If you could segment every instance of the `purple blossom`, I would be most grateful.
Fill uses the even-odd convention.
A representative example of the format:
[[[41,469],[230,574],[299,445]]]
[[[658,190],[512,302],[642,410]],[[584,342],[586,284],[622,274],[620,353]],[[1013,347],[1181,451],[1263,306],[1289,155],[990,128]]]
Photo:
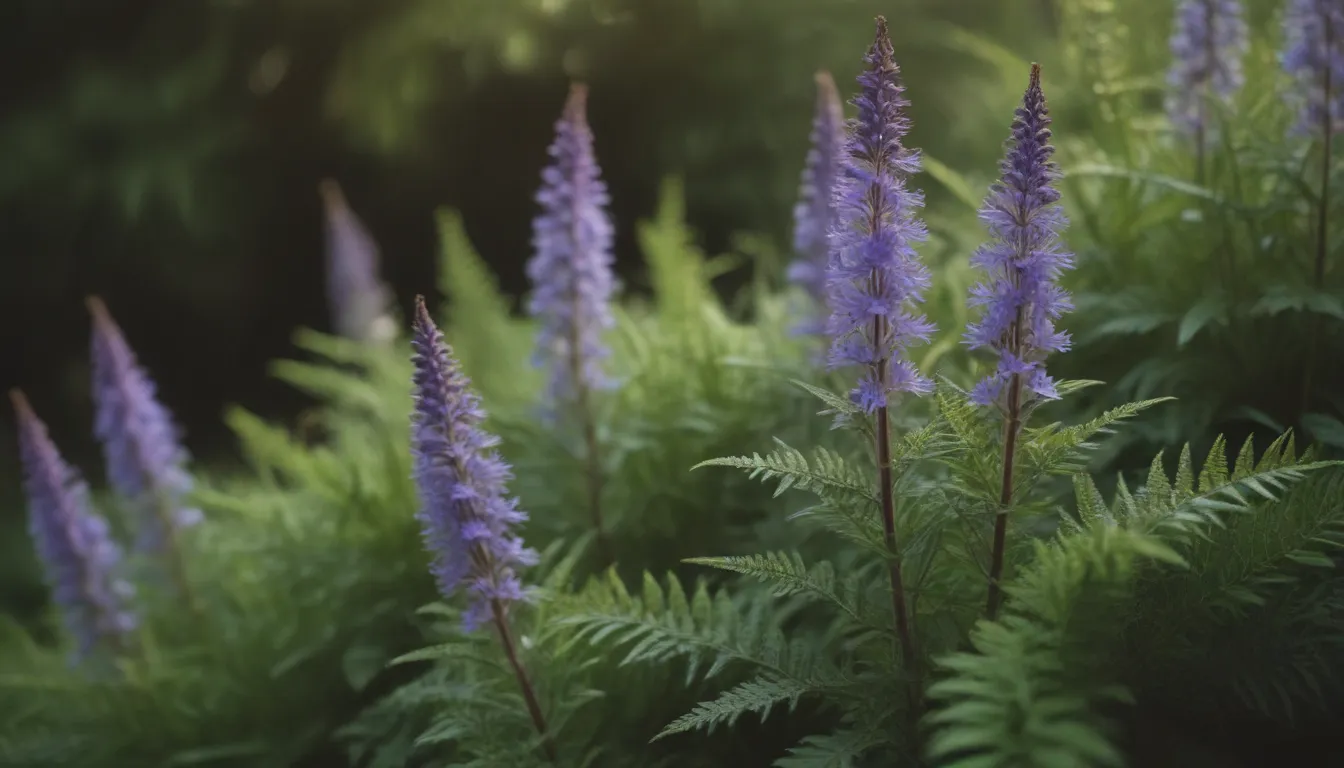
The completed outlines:
[[[1012,376],[1019,376],[1029,390],[1043,398],[1058,398],[1054,383],[1046,374],[1043,362],[1048,354],[1069,348],[1069,335],[1054,328],[1054,321],[1072,307],[1069,296],[1056,284],[1061,271],[1072,267],[1073,259],[1057,239],[1066,222],[1054,183],[1061,175],[1052,157],[1050,119],[1039,79],[1039,66],[1033,65],[1029,84],[1015,118],[1005,157],[1000,166],[1002,179],[992,186],[979,215],[994,240],[978,249],[971,263],[988,273],[988,280],[972,288],[970,306],[985,307],[981,320],[968,326],[964,341],[974,349],[991,348],[999,354],[997,371],[974,387],[972,399],[983,406],[996,402]]]
[[[1309,134],[1319,131],[1328,118],[1331,132],[1344,131],[1344,0],[1291,0],[1284,20],[1285,46],[1282,61],[1285,71],[1295,79],[1297,87],[1288,97],[1302,109],[1294,132]]]
[[[833,189],[841,171],[845,147],[844,117],[840,98],[832,76],[825,71],[816,73],[816,103],[810,146],[803,171],[799,199],[794,210],[794,250],[797,257],[788,269],[788,279],[803,289],[813,302],[809,311],[818,313],[799,324],[794,331],[801,334],[820,334],[825,332],[825,310],[829,248],[828,235],[835,225],[837,209]]]
[[[156,400],[154,384],[138,364],[134,354],[103,302],[94,296],[86,300],[93,319],[91,348],[93,397],[96,405],[95,432],[103,445],[109,484],[136,507],[138,513],[135,550],[148,554],[163,554],[180,530],[196,525],[203,518],[200,510],[186,506],[184,499],[192,488],[192,479],[186,469],[187,456],[168,411]]]
[[[593,151],[593,135],[586,119],[586,87],[576,83],[571,89],[549,153],[555,161],[542,172],[543,183],[535,198],[543,210],[534,221],[534,254],[526,269],[534,288],[528,307],[529,313],[541,321],[534,362],[549,371],[546,399],[553,408],[572,400],[582,392],[611,385],[602,370],[602,362],[610,353],[601,336],[615,324],[609,303],[617,285],[612,272],[613,228],[605,210],[610,199]]]
[[[65,463],[48,434],[45,424],[37,417],[22,392],[11,390],[10,396],[17,415],[19,446],[29,507],[29,530],[66,628],[75,642],[72,663],[88,657],[101,643],[120,648],[125,636],[138,624],[126,605],[134,590],[116,574],[122,555],[110,535],[107,522],[92,511],[87,487],[76,470]]]
[[[412,449],[416,481],[423,506],[418,514],[427,549],[433,558],[431,570],[444,597],[451,596],[465,581],[471,604],[462,621],[468,632],[490,618],[493,605],[524,599],[524,591],[512,568],[536,563],[536,552],[525,548],[511,528],[528,519],[515,500],[504,495],[512,473],[494,449],[500,440],[479,427],[485,416],[478,399],[427,310],[422,297],[417,297],[413,327],[415,413],[412,417]]]
[[[1175,26],[1169,42],[1174,61],[1168,73],[1167,111],[1174,125],[1183,132],[1193,135],[1209,129],[1208,100],[1213,96],[1227,104],[1244,83],[1242,62],[1248,47],[1248,33],[1240,0],[1181,0],[1177,8]]]
[[[396,331],[388,312],[392,294],[379,278],[379,249],[363,224],[350,208],[339,185],[334,180],[326,179],[319,184],[319,192],[323,201],[326,217],[327,291],[333,329],[341,336],[361,341],[380,341],[390,339]]]
[[[867,369],[850,397],[869,413],[886,406],[892,392],[928,393],[932,386],[901,353],[916,342],[927,342],[935,327],[925,318],[906,307],[922,300],[923,291],[930,285],[930,273],[919,261],[912,244],[926,239],[927,232],[914,213],[924,204],[921,193],[906,188],[906,178],[920,169],[918,152],[901,145],[910,123],[902,112],[907,105],[884,18],[878,16],[876,38],[865,60],[868,68],[857,78],[862,89],[852,102],[859,114],[851,123],[845,146],[845,164],[835,189],[836,225],[830,235],[831,254],[828,269],[828,303],[832,312],[826,330],[833,338],[828,366],[860,365]]]

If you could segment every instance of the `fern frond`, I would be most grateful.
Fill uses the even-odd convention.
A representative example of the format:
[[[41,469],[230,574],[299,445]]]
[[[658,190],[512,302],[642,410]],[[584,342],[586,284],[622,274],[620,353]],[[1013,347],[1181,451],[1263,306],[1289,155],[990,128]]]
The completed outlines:
[[[694,709],[666,726],[653,739],[657,740],[678,733],[702,729],[710,733],[720,724],[731,726],[744,714],[756,713],[763,722],[773,708],[785,703],[790,711],[796,708],[801,697],[816,691],[813,686],[795,679],[769,674],[763,674],[726,690],[713,700],[697,704]]]
[[[862,596],[862,588],[858,579],[853,577],[838,582],[833,565],[824,560],[809,568],[798,553],[771,553],[761,555],[691,558],[683,562],[717,568],[753,577],[771,585],[773,596],[780,597],[803,595],[811,599],[825,601],[839,609],[857,624],[873,629],[887,629],[870,623],[866,616]]]
[[[807,736],[796,746],[789,749],[787,756],[778,759],[773,765],[777,768],[855,768],[858,759],[871,750],[886,743],[887,739],[881,735],[857,730],[841,730],[830,734]]]
[[[707,466],[722,466],[748,470],[751,478],[766,481],[778,478],[779,483],[773,496],[778,497],[790,488],[809,491],[825,498],[829,490],[846,496],[875,503],[877,499],[870,480],[866,473],[851,466],[837,453],[823,447],[816,449],[811,463],[802,452],[775,438],[779,448],[763,457],[757,452],[751,456],[731,457],[707,460],[695,465],[692,470]]]

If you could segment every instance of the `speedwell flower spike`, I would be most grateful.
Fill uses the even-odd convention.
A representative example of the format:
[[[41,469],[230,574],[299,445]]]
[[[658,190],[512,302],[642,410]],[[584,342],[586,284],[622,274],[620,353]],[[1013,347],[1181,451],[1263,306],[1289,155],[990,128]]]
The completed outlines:
[[[612,271],[613,228],[606,210],[610,199],[594,154],[593,135],[586,118],[587,87],[573,84],[562,115],[555,125],[555,139],[548,151],[554,162],[543,171],[543,183],[535,198],[543,210],[534,220],[533,255],[526,268],[534,289],[527,310],[541,322],[534,361],[549,372],[546,400],[553,411],[610,384],[601,367],[610,352],[601,336],[614,325],[610,302],[617,285]]]
[[[831,74],[823,71],[816,73],[816,103],[811,136],[811,145],[802,175],[799,198],[794,210],[794,245],[795,259],[788,269],[788,280],[802,288],[812,301],[808,317],[797,325],[795,332],[802,334],[822,334],[825,329],[827,270],[830,249],[829,236],[836,222],[836,199],[833,193],[844,157],[845,130],[842,106],[837,88]]]
[[[93,397],[96,405],[95,431],[103,446],[109,484],[135,507],[137,514],[135,549],[141,554],[162,555],[172,548],[177,533],[202,521],[202,512],[185,504],[185,498],[192,488],[192,479],[186,469],[187,455],[168,411],[157,399],[155,385],[137,361],[129,345],[101,299],[91,296],[86,302],[93,319],[91,349]]]
[[[1288,96],[1301,108],[1295,131],[1303,135],[1317,134],[1326,125],[1331,133],[1344,132],[1344,0],[1290,0],[1284,19],[1285,47],[1281,61],[1286,72],[1296,80],[1297,87]]]
[[[380,254],[377,244],[349,205],[339,184],[332,179],[325,179],[318,185],[325,212],[327,294],[333,329],[341,336],[361,341],[384,341],[395,335],[395,326],[388,312],[392,299],[391,292],[379,277]]]
[[[432,571],[442,594],[449,597],[464,585],[471,602],[462,622],[469,631],[490,619],[495,607],[525,598],[514,567],[536,563],[536,556],[513,532],[513,527],[526,520],[526,514],[518,508],[516,499],[506,496],[506,484],[513,474],[494,449],[499,439],[479,427],[485,416],[478,399],[427,310],[422,297],[416,298],[412,337],[415,409],[412,418],[412,444],[415,478],[421,500],[419,517],[427,549],[433,558]]]
[[[983,308],[982,319],[968,326],[964,340],[973,349],[993,349],[998,355],[997,369],[973,389],[973,399],[982,406],[998,402],[1008,393],[1005,386],[1018,381],[1039,398],[1058,398],[1054,383],[1046,373],[1043,361],[1049,353],[1068,349],[1069,335],[1054,328],[1054,321],[1072,307],[1069,295],[1057,284],[1061,271],[1073,267],[1073,257],[1060,244],[1058,237],[1066,222],[1054,184],[1061,175],[1052,157],[1050,118],[1039,80],[1039,66],[1033,64],[1029,85],[1016,115],[1006,155],[1000,165],[1001,179],[992,186],[979,213],[993,240],[976,251],[971,263],[987,273],[987,280],[972,288],[970,306]]]
[[[831,254],[828,269],[828,302],[831,313],[826,331],[832,336],[829,364],[832,368],[854,365],[865,371],[850,397],[869,414],[887,405],[892,395],[902,392],[930,393],[933,383],[919,374],[903,353],[908,346],[929,340],[935,326],[913,310],[930,284],[930,272],[920,261],[912,245],[927,238],[926,228],[914,215],[923,204],[921,193],[907,189],[907,178],[920,169],[918,152],[901,145],[910,125],[903,111],[908,106],[884,20],[878,18],[878,34],[865,59],[867,67],[858,78],[861,90],[852,103],[857,109],[845,146],[845,163],[835,190],[836,224],[830,235]]]
[[[29,530],[66,629],[75,642],[72,663],[85,659],[100,647],[119,648],[138,622],[126,605],[134,590],[116,574],[121,562],[121,552],[111,537],[106,521],[92,511],[87,486],[76,470],[65,463],[43,424],[19,390],[9,392],[17,418],[20,457],[24,473],[24,485],[29,507]]]
[[[1209,102],[1214,99],[1227,104],[1244,83],[1242,61],[1248,49],[1248,33],[1240,0],[1181,0],[1176,10],[1175,25],[1169,42],[1173,60],[1167,76],[1168,91],[1166,105],[1170,118],[1177,129],[1189,135],[1202,136],[1210,131]]]

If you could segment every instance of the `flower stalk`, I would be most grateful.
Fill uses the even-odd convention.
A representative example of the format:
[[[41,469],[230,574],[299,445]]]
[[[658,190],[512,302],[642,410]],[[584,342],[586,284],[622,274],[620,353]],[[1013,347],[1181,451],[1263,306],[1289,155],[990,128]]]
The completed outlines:
[[[612,269],[613,228],[605,208],[610,199],[593,150],[593,135],[586,116],[587,87],[578,83],[572,85],[549,152],[554,162],[544,170],[537,201],[543,209],[533,222],[533,256],[526,269],[535,289],[527,307],[541,325],[533,362],[549,371],[549,382],[544,396],[548,419],[555,422],[562,411],[570,413],[581,431],[587,501],[601,559],[606,563],[614,562],[603,514],[602,496],[605,479],[594,402],[597,391],[611,386],[602,369],[602,361],[611,354],[601,335],[615,324],[609,303],[617,285]]]
[[[912,707],[917,710],[920,694],[918,654],[902,572],[902,561],[896,530],[889,405],[902,392],[920,395],[932,391],[932,383],[920,375],[904,353],[907,347],[929,340],[934,325],[913,310],[930,283],[929,271],[919,260],[912,244],[926,239],[926,230],[914,213],[923,204],[922,195],[905,187],[907,178],[919,170],[919,154],[900,143],[910,126],[904,111],[907,105],[884,18],[877,17],[875,39],[865,59],[865,70],[858,78],[860,92],[853,101],[857,111],[844,146],[844,164],[834,190],[836,221],[831,231],[827,282],[829,317],[826,330],[832,338],[828,367],[858,366],[864,372],[849,397],[876,420],[875,445],[881,515],[888,558],[896,645],[908,674],[915,680],[911,688]]]
[[[1043,363],[1048,354],[1069,348],[1069,334],[1056,330],[1054,323],[1073,303],[1057,282],[1062,271],[1073,266],[1073,256],[1061,247],[1058,236],[1066,224],[1055,183],[1061,173],[1052,158],[1050,119],[1041,86],[1039,65],[1033,64],[1021,106],[1017,109],[998,180],[991,188],[980,211],[980,218],[993,238],[973,255],[971,263],[985,271],[988,278],[971,289],[970,306],[984,308],[982,318],[968,326],[964,341],[973,349],[992,349],[998,356],[996,370],[976,385],[970,396],[976,404],[999,407],[1004,415],[1003,465],[988,575],[987,616],[994,620],[1002,602],[1008,518],[1014,502],[1014,476],[1018,443],[1026,410],[1033,399],[1058,399],[1058,392]]]
[[[462,620],[464,630],[470,632],[487,622],[492,623],[522,692],[530,716],[550,760],[555,761],[555,750],[531,680],[519,659],[507,618],[507,605],[528,599],[513,568],[537,563],[537,553],[526,547],[512,529],[528,519],[514,498],[506,496],[506,486],[513,474],[495,449],[500,439],[480,429],[486,413],[428,311],[422,296],[416,296],[412,336],[415,408],[412,418],[412,452],[421,507],[417,514],[440,593],[449,598],[464,587],[470,601]]]

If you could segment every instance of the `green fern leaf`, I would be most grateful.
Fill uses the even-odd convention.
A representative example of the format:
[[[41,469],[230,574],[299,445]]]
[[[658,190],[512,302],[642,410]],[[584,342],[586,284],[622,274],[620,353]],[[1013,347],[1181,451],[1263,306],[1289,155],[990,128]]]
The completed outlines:
[[[692,711],[680,717],[668,725],[654,737],[654,741],[673,734],[701,729],[712,731],[719,724],[733,725],[744,713],[758,713],[764,722],[772,708],[784,702],[790,710],[794,709],[801,697],[813,691],[812,687],[798,680],[782,678],[767,674],[739,684],[720,694],[716,699],[698,704]]]

